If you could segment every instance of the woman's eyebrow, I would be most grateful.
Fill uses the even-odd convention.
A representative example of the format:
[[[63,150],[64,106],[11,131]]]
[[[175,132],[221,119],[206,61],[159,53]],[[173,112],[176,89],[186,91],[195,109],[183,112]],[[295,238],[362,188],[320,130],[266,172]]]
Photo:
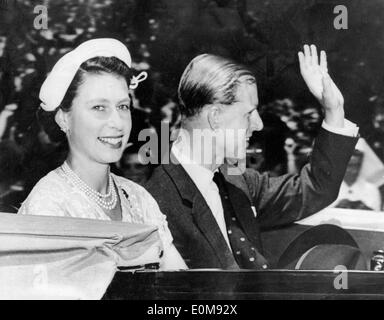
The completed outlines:
[[[108,99],[102,98],[96,98],[94,99],[88,100],[87,102],[88,104],[95,103],[108,103],[109,101]],[[123,102],[129,102],[131,101],[130,97],[126,96],[128,97],[122,99],[117,103],[119,104]]]
[[[89,100],[86,102],[89,103],[89,104],[97,102],[97,103],[104,102],[102,103],[108,102],[108,100],[104,98],[97,98]]]

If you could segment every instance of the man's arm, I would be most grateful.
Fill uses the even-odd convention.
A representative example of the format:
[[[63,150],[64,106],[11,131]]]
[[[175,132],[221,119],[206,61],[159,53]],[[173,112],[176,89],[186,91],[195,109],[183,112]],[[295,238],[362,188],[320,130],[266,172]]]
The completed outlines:
[[[245,177],[250,188],[258,213],[260,223],[265,227],[272,227],[292,222],[317,212],[333,202],[336,198],[348,163],[357,141],[357,133],[358,129],[355,125],[344,119],[344,98],[328,73],[326,55],[324,51],[321,52],[319,61],[316,47],[304,45],[304,52],[299,52],[300,71],[309,89],[323,107],[325,116],[321,130],[315,141],[310,161],[297,175],[286,175],[272,179],[266,174],[261,175],[254,171],[247,171]]]
[[[257,216],[262,227],[275,227],[281,225],[288,224],[317,212],[321,210],[336,200],[348,163],[357,142],[358,138],[341,135],[332,133],[321,128],[319,133],[315,141],[313,149],[309,159],[309,163],[303,167],[299,174],[288,174],[278,177],[270,177],[267,173],[261,174],[254,170],[246,170],[244,176],[249,187],[253,201],[257,211]]]
[[[358,130],[357,126],[344,118],[344,99],[342,94],[328,73],[327,58],[325,51],[321,51],[319,60],[316,46],[312,45],[311,46],[305,45],[304,48],[304,52],[299,52],[298,54],[301,74],[311,93],[312,93],[322,106],[324,111],[324,120],[322,126],[325,129],[334,133],[351,136],[357,136]]]

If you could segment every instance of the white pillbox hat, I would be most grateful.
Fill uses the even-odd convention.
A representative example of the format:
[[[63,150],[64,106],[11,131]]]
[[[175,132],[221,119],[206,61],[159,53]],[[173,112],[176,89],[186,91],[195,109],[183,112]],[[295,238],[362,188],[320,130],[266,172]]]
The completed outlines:
[[[42,103],[41,104],[42,109],[46,111],[54,111],[61,103],[77,71],[82,63],[92,58],[100,56],[105,57],[115,57],[121,60],[131,69],[132,61],[131,56],[126,46],[118,40],[110,38],[101,38],[87,41],[78,46],[77,48],[63,56],[55,65],[41,87],[39,97]],[[142,72],[137,76],[132,78],[130,89],[134,89],[138,86],[139,82],[144,81],[147,77],[147,72]]]

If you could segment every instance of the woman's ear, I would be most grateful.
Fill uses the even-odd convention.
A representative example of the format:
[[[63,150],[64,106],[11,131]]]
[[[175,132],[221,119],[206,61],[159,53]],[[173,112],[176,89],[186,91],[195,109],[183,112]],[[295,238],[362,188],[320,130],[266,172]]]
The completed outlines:
[[[208,111],[208,115],[207,113],[208,119],[209,124],[211,128],[211,129],[215,131],[215,130],[219,129],[219,125],[220,121],[219,120],[220,110],[218,106],[216,105],[211,105]]]
[[[58,125],[63,132],[65,133],[69,132],[69,128],[68,113],[63,111],[62,109],[59,109],[56,114],[55,116],[55,120]]]

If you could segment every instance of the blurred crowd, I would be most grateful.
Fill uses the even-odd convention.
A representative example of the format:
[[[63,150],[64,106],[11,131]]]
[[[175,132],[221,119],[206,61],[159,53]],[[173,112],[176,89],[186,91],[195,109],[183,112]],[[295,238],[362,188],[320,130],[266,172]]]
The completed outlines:
[[[151,167],[142,165],[138,156],[138,152],[143,143],[137,140],[140,129],[151,128],[159,133],[161,120],[170,124],[171,139],[180,122],[176,92],[176,88],[170,90],[166,82],[167,77],[151,64],[151,47],[147,44],[156,39],[157,21],[147,14],[146,1],[141,3],[133,0],[119,1],[106,0],[54,1],[50,2],[49,30],[39,30],[24,26],[33,24],[34,15],[28,14],[36,3],[32,0],[23,2],[11,1],[8,6],[19,6],[15,8],[0,8],[0,211],[15,212],[36,182],[44,175],[61,164],[65,156],[62,146],[51,142],[48,136],[39,124],[36,114],[40,102],[38,96],[40,87],[50,69],[58,58],[89,38],[109,36],[118,38],[128,45],[135,61],[133,66],[137,71],[148,70],[150,77],[135,93],[134,100],[133,121],[134,127],[131,136],[131,142],[122,159],[113,169],[117,172],[137,182],[145,180],[151,172]],[[277,99],[263,105],[260,110],[266,128],[252,137],[247,155],[247,166],[262,171],[267,171],[273,176],[288,172],[295,173],[306,163],[313,141],[321,125],[322,116],[319,106],[308,103],[302,104],[290,98]],[[380,160],[384,160],[384,103],[378,102],[372,121],[374,129],[368,142]],[[132,6],[142,14],[133,16],[126,13],[132,11]],[[15,29],[15,20],[20,27]]]

